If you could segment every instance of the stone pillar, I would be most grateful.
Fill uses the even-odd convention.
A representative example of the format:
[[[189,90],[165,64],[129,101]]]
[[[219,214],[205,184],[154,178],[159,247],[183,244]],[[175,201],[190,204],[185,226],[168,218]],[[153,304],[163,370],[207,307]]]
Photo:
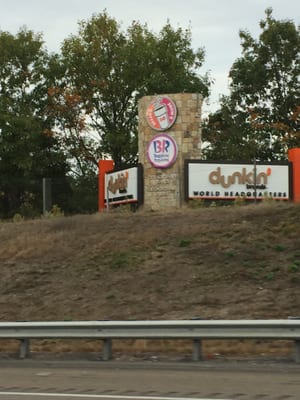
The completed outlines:
[[[199,159],[201,155],[201,116],[202,98],[201,94],[181,93],[179,94],[169,94],[157,96],[146,96],[140,99],[139,104],[139,135],[138,139],[139,161],[144,167],[144,208],[149,210],[159,210],[177,208],[183,207],[184,201],[184,160],[189,159]],[[156,134],[165,134],[174,139],[177,145],[177,156],[175,162],[171,165],[165,168],[161,168],[154,165],[149,158],[147,152],[149,144]],[[165,128],[154,129],[149,122],[149,106],[155,102],[157,98],[164,98],[168,98],[175,104],[177,111],[177,116],[172,126]]]

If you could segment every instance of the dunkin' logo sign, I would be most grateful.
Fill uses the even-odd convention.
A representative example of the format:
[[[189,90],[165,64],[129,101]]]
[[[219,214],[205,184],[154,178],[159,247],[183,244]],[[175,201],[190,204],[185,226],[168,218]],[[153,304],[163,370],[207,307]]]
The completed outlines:
[[[190,160],[187,162],[188,184],[188,198],[213,199],[233,199],[241,197],[248,199],[262,199],[266,197],[270,197],[277,200],[288,200],[290,196],[290,192],[289,163],[268,163],[270,164],[257,163],[255,166],[251,163],[239,163],[233,164],[224,162],[216,164],[198,160]]]
[[[169,97],[165,96],[158,96],[151,102],[147,109],[146,117],[149,124],[153,129],[159,131],[163,131],[169,129],[174,123],[176,119],[177,113],[177,109],[175,104]]]
[[[271,176],[272,170],[269,166],[265,172],[254,173],[254,169],[248,171],[245,167],[240,170],[242,171],[234,171],[229,175],[226,176],[222,174],[221,167],[217,167],[214,171],[210,172],[209,177],[209,182],[212,184],[219,184],[224,188],[228,188],[232,185],[236,184],[242,185],[246,185],[247,188],[252,188],[256,185],[264,189],[268,183],[268,177]]]

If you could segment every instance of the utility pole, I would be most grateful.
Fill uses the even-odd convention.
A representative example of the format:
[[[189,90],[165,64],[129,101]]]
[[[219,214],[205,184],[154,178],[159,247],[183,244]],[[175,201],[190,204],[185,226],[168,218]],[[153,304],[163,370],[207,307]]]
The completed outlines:
[[[52,183],[50,178],[43,178],[43,214],[45,215],[46,213],[51,211],[52,207]]]

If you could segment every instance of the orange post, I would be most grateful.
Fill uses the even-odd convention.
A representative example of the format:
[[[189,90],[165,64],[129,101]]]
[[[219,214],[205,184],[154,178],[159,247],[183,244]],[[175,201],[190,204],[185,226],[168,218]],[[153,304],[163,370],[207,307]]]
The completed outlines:
[[[100,160],[98,163],[98,208],[100,212],[104,210],[105,208],[105,195],[106,191],[105,184],[105,174],[110,171],[114,170],[114,161],[112,160]]]
[[[300,202],[300,148],[293,148],[288,150],[288,158],[289,160],[292,164],[292,175],[293,179],[292,181],[293,197],[293,201],[296,202]]]

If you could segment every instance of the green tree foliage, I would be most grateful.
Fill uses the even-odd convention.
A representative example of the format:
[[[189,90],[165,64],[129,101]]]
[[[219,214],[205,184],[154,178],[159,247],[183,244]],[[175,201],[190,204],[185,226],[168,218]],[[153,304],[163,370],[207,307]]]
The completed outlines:
[[[257,151],[257,141],[253,139],[251,129],[245,123],[243,115],[236,111],[229,96],[222,96],[221,101],[222,107],[214,113],[210,115],[208,120],[204,122],[203,129],[203,140],[205,145],[203,149],[203,153],[206,159],[211,160],[219,160],[234,161],[241,160],[248,161],[255,158]]]
[[[300,146],[300,131],[299,127],[300,105],[300,84],[299,80],[300,66],[300,39],[299,30],[292,21],[278,21],[273,18],[271,9],[266,9],[266,19],[260,22],[261,33],[257,41],[246,31],[241,31],[240,36],[242,48],[242,56],[234,62],[229,75],[231,79],[229,99],[223,98],[220,109],[216,115],[211,116],[205,131],[205,137],[211,145],[206,149],[206,156],[223,158],[221,148],[223,144],[229,153],[229,158],[234,157],[240,148],[240,157],[252,158],[256,157],[264,161],[271,160],[285,159],[288,148]],[[225,158],[228,153],[224,153]]]
[[[65,159],[57,141],[51,134],[51,121],[45,115],[44,110],[47,99],[47,90],[46,86],[48,58],[47,54],[43,49],[42,36],[34,34],[31,30],[21,29],[15,36],[7,32],[0,32],[0,217],[7,217],[21,211],[30,213],[41,212],[42,177],[50,177],[63,178],[66,171]]]
[[[59,85],[52,89],[50,101],[54,113],[61,128],[68,130],[67,138],[70,151],[78,157],[77,161],[88,160],[95,164],[100,157],[105,155],[113,158],[117,167],[136,161],[137,155],[138,100],[141,96],[162,93],[172,93],[185,91],[201,93],[204,97],[208,96],[210,80],[207,75],[199,76],[198,71],[204,60],[204,51],[200,49],[194,53],[191,47],[191,30],[173,29],[168,22],[157,35],[151,32],[147,26],[135,21],[125,32],[114,18],[110,18],[105,12],[99,15],[94,15],[89,21],[80,21],[78,34],[70,37],[64,41],[62,48],[62,64],[66,67],[66,72]]]

